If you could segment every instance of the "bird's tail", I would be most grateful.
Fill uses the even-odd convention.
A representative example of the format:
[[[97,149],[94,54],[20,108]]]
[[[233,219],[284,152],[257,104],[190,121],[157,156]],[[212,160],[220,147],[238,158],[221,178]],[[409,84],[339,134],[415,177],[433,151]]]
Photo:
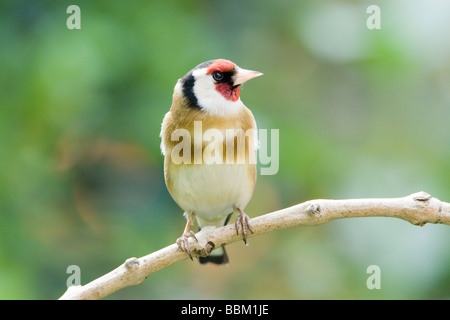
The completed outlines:
[[[205,264],[209,262],[215,264],[221,265],[222,264],[227,264],[229,263],[229,259],[224,246],[219,248],[211,252],[209,256],[203,257],[199,257],[199,261],[201,264]],[[226,225],[229,221],[232,215],[232,213],[227,216],[222,225]],[[199,223],[199,228],[201,229],[200,221],[198,221]]]
[[[229,263],[229,259],[225,249],[224,246],[213,251],[209,256],[203,257],[199,257],[199,261],[201,264],[205,264],[209,262],[220,265],[221,264],[225,264]]]

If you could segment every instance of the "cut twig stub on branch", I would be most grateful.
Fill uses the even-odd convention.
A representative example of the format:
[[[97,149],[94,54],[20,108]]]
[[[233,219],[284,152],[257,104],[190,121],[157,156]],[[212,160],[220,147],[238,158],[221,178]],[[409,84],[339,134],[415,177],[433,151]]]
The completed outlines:
[[[317,204],[312,203],[312,204],[308,206],[307,211],[310,214],[314,216],[316,216],[320,214],[320,206]]]

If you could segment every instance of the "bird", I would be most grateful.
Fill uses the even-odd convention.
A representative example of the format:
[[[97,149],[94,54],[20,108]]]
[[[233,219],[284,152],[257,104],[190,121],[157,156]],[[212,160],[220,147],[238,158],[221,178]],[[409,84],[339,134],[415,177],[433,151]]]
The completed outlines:
[[[251,79],[264,74],[260,72],[241,68],[232,61],[225,59],[214,59],[199,64],[178,80],[174,88],[170,110],[165,114],[161,127],[161,150],[164,157],[164,176],[167,189],[174,200],[183,211],[187,221],[183,234],[176,242],[179,249],[187,253],[190,259],[193,260],[187,238],[191,237],[198,241],[190,228],[195,219],[200,230],[206,226],[223,226],[228,223],[233,214],[237,214],[235,225],[237,235],[242,230],[244,244],[246,242],[248,231],[253,232],[249,223],[249,217],[244,211],[253,194],[256,182],[256,161],[251,161],[255,156],[258,146],[257,126],[253,114],[243,103],[240,98],[240,86]],[[224,247],[220,246],[205,257],[198,257],[200,263],[229,264],[229,259]],[[203,136],[211,132],[209,143]],[[218,162],[208,161],[207,153]],[[217,154],[210,152],[212,147]]]

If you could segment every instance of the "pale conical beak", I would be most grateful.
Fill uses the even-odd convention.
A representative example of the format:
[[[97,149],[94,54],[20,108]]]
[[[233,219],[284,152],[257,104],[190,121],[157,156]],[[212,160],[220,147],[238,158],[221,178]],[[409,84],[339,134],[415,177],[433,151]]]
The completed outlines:
[[[248,81],[249,80],[259,76],[263,75],[263,73],[256,71],[239,68],[234,76],[233,83],[235,86],[240,85]]]

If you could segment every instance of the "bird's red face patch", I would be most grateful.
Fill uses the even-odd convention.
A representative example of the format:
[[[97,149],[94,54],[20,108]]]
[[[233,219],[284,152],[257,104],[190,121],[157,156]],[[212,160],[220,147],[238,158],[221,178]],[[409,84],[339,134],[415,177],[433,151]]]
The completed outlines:
[[[216,71],[223,72],[229,72],[233,70],[235,66],[236,65],[232,62],[228,60],[222,59],[216,59],[207,69],[207,75],[211,75],[212,73]]]
[[[240,91],[240,87],[238,86],[234,86],[234,87],[228,83],[218,83],[214,86],[216,86],[216,91],[218,91],[225,99],[230,100],[234,102],[238,100],[239,99]]]
[[[219,82],[215,84],[216,90],[226,99],[234,102],[239,99],[240,91],[240,86],[233,86],[233,84],[229,82]],[[207,75],[211,75],[215,72],[220,72],[225,73],[234,72],[235,67],[236,65],[232,62],[228,60],[222,59],[216,59],[207,69]]]

